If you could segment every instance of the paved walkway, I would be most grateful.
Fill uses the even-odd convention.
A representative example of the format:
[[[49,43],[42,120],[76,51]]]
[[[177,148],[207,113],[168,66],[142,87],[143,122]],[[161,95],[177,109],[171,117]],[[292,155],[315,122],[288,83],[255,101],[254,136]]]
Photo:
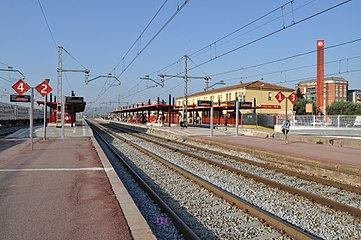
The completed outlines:
[[[88,128],[79,127],[77,132],[73,128],[66,128],[66,138],[56,138],[59,129],[48,127],[48,133],[50,137],[45,141],[35,136],[33,152],[30,148],[30,142],[28,138],[13,138],[29,132],[18,133],[7,139],[0,139],[0,239],[8,240],[37,239],[137,239],[155,239],[147,224],[117,176],[114,170],[92,137],[82,137],[91,133]]]

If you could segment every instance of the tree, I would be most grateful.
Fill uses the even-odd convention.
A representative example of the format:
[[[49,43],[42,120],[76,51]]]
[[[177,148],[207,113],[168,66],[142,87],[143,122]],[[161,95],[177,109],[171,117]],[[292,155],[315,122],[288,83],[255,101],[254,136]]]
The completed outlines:
[[[306,106],[307,100],[305,99],[300,99],[300,98],[297,100],[298,101],[294,103],[293,108],[293,109],[296,113],[296,115],[305,115],[306,113]]]
[[[304,96],[301,91],[300,88],[297,88],[296,94],[299,100],[300,99],[304,99]]]
[[[328,115],[361,115],[361,105],[350,102],[340,102],[336,101],[331,104],[331,106],[326,107],[326,111]]]

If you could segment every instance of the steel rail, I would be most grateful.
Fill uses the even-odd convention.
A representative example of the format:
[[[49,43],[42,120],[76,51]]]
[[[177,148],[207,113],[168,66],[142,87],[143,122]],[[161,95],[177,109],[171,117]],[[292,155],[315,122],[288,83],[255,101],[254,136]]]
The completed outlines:
[[[228,202],[244,210],[254,216],[263,220],[264,222],[277,229],[282,233],[285,233],[289,236],[296,239],[321,239],[321,238],[310,233],[305,230],[286,221],[246,201],[231,193],[216,186],[186,170],[174,164],[151,152],[134,143],[123,138],[117,135],[112,134],[109,130],[105,130],[115,138],[117,138],[127,143],[138,150],[160,162],[166,166],[172,169],[185,177],[195,182],[216,195],[224,199]]]
[[[173,151],[181,153],[201,161],[241,175],[247,177],[275,188],[278,188],[288,192],[294,194],[310,199],[310,200],[329,207],[361,217],[361,209],[356,208],[333,200],[328,199],[324,197],[311,193],[277,182],[245,171],[232,167],[228,165],[217,162],[206,158],[175,147],[164,144],[142,136],[138,134],[137,135],[130,133],[133,136],[163,147],[171,149]],[[199,149],[200,150],[205,152],[209,152],[213,153],[214,151],[206,149]],[[193,146],[186,145],[188,147],[193,148]],[[227,157],[230,155],[223,155]]]
[[[88,124],[91,128],[99,137],[112,151],[122,162],[133,176],[135,179],[150,196],[167,215],[170,216],[173,222],[179,229],[182,232],[186,239],[200,240],[199,236],[172,210],[158,195],[139,175],[126,161],[123,156],[120,155],[116,149],[116,148],[106,141],[99,131],[100,127],[90,120],[86,120]],[[110,134],[115,138],[119,137],[108,132]]]
[[[229,154],[219,152],[209,149],[205,149],[201,147],[189,144],[182,142],[177,142],[177,144],[181,145],[198,150],[203,151],[223,157],[229,158],[233,160],[245,163],[270,170],[276,171],[282,173],[300,178],[306,180],[337,188],[356,193],[361,195],[361,187],[358,187],[347,184],[342,183],[313,176],[301,173],[295,171],[289,170],[263,163],[252,161],[244,158],[233,156]],[[172,140],[154,135],[146,134],[166,142]]]

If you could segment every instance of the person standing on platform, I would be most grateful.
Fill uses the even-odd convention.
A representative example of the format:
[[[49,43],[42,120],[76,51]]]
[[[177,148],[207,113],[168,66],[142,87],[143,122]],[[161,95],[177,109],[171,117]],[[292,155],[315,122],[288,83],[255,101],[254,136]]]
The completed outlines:
[[[226,115],[225,118],[224,127],[225,125],[225,131],[227,131],[228,119],[228,115]]]
[[[182,114],[179,114],[179,124],[181,128],[184,128],[184,126],[183,123],[184,125],[183,118]]]
[[[284,120],[283,124],[282,122],[281,130],[285,137],[284,139],[284,143],[286,144],[288,143],[287,138],[288,133],[290,129],[291,124],[289,120],[287,119],[285,120]]]

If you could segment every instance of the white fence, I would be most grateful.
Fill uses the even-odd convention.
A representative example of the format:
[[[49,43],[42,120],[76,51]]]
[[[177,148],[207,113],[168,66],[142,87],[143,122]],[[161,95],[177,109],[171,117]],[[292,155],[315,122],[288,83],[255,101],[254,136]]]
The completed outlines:
[[[339,115],[329,115],[325,116],[309,115],[294,115],[287,117],[291,120],[292,126],[300,126],[319,127],[323,127],[344,128],[349,128],[356,127],[361,128],[361,116]],[[281,125],[285,118],[285,116],[279,115],[276,119],[276,125]]]

